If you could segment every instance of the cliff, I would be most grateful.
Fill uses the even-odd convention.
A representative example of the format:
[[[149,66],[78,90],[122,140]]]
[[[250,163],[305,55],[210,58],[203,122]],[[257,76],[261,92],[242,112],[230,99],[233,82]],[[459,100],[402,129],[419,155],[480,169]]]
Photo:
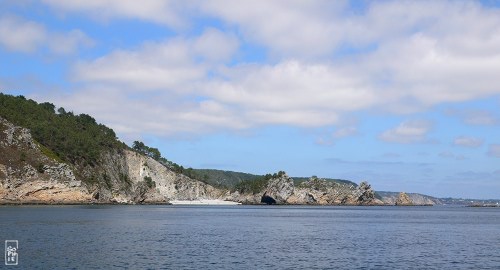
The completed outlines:
[[[0,117],[0,202],[49,202],[76,203],[89,201],[92,198],[86,188],[82,186],[82,182],[77,180],[70,166],[64,163],[59,162],[43,153],[43,147],[34,141],[31,136],[29,130],[15,126],[4,119]]]
[[[102,152],[96,165],[92,166],[86,165],[65,163],[58,159],[56,155],[33,139],[29,130],[15,125],[0,117],[0,203],[109,203],[113,202],[126,203],[160,203],[172,200],[211,199],[218,199],[228,195],[229,193],[175,172],[151,158],[127,149],[111,149]]]

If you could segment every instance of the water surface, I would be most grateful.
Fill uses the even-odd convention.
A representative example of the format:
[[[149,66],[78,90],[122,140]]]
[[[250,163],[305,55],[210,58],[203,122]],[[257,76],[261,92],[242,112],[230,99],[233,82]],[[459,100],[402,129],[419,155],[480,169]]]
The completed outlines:
[[[0,210],[0,241],[13,239],[19,241],[19,269],[108,269],[112,268],[155,269],[500,269],[500,208],[432,207],[324,207],[302,206],[2,206]]]

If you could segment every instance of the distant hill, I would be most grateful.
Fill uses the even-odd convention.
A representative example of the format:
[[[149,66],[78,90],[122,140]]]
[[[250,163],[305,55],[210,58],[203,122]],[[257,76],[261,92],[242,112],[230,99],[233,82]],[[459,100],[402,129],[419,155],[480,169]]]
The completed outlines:
[[[341,184],[353,185],[355,187],[359,186],[356,183],[349,180],[340,179],[328,178],[321,178],[323,179],[327,181],[328,181]],[[310,177],[293,177],[295,184],[297,185],[310,179]]]
[[[194,178],[201,180],[204,182],[217,187],[224,187],[230,189],[234,189],[236,185],[242,182],[247,181],[253,180],[264,177],[264,175],[259,175],[247,173],[230,171],[211,169],[193,169],[196,175]],[[336,183],[351,185],[353,185],[353,187],[357,187],[358,185],[352,181],[339,179],[323,178],[324,180]],[[296,186],[303,182],[309,180],[309,177],[292,177]]]
[[[407,194],[414,205],[439,205],[443,204],[439,198],[417,193],[407,193]],[[399,195],[399,192],[381,191],[376,191],[377,194],[381,197],[383,202],[387,204],[391,204],[391,205],[395,203]]]
[[[230,171],[219,170],[213,169],[192,169],[198,176],[197,178],[201,178],[205,182],[211,185],[219,187],[226,187],[230,189],[234,188],[237,184],[244,181],[253,180],[259,177],[259,175],[257,175],[246,173]]]
[[[455,198],[451,198],[447,197],[449,198],[440,198],[440,201],[445,205],[463,205],[467,206],[472,205],[496,205],[496,206],[500,205],[500,199],[479,199]]]

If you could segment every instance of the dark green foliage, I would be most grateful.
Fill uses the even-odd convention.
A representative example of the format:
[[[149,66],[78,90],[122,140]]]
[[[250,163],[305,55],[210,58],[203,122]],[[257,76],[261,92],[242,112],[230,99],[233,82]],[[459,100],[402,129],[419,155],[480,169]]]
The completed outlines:
[[[237,184],[244,181],[253,180],[260,176],[252,174],[246,173],[236,172],[211,169],[193,169],[198,175],[202,176],[203,182],[207,183],[213,186],[225,188],[230,189],[234,189]]]
[[[235,190],[241,193],[248,193],[255,194],[260,192],[264,190],[268,184],[269,180],[281,177],[285,175],[286,174],[284,171],[280,171],[280,172],[272,174],[267,174],[263,176],[258,176],[254,179],[238,183],[235,187]]]
[[[202,176],[203,180],[207,183],[214,186],[235,190],[241,189],[246,187],[247,190],[249,186],[258,186],[258,184],[249,184],[247,185],[241,182],[256,180],[262,178],[268,178],[266,179],[276,178],[284,175],[286,173],[282,171],[274,174],[260,175],[230,171],[219,170],[209,169],[193,169],[198,175]],[[336,179],[322,178],[327,181],[339,184],[347,184],[356,187],[357,185],[356,183],[346,180]],[[299,186],[300,184],[309,180],[309,177],[291,177],[294,181],[295,186]],[[204,177],[208,175],[208,180]],[[313,178],[318,178],[317,176],[313,176]],[[237,184],[239,186],[237,189]]]
[[[241,193],[247,193],[256,194],[264,190],[268,183],[271,178],[267,176],[270,176],[270,174],[266,174],[268,175],[258,177],[252,180],[244,181],[239,183],[235,186],[235,190]]]
[[[56,114],[55,105],[47,102],[39,104],[32,100],[28,100],[21,96],[17,97],[0,93],[0,115],[14,124],[30,129],[34,139],[44,146],[42,150],[46,155],[56,160],[62,160],[74,164],[78,163],[82,165],[96,165],[100,155],[103,150],[113,148],[125,148],[124,144],[118,141],[113,130],[101,124],[96,123],[95,119],[86,114],[75,115],[71,112],[67,112],[63,108],[59,108]]]
[[[144,181],[148,187],[149,188],[155,188],[156,186],[156,182],[152,180],[152,178],[148,176],[145,176],[144,179]]]
[[[321,178],[329,182],[331,182],[339,184],[344,184],[351,185],[355,187],[357,187],[357,184],[353,182],[348,180],[339,179],[325,178]],[[295,186],[299,186],[301,183],[306,182],[310,179],[310,178],[306,177],[293,177],[294,183]],[[311,178],[318,178],[317,176],[312,176]]]
[[[150,157],[158,161],[160,160],[161,156],[161,155],[160,151],[156,148],[149,147],[147,146],[142,142],[138,141],[134,141],[133,144],[132,148],[136,151],[140,153]]]
[[[37,170],[39,173],[43,173],[45,172],[44,165],[42,163],[38,163],[40,164],[37,164]]]
[[[26,153],[25,152],[21,152],[20,157],[20,161],[22,162],[26,161]]]

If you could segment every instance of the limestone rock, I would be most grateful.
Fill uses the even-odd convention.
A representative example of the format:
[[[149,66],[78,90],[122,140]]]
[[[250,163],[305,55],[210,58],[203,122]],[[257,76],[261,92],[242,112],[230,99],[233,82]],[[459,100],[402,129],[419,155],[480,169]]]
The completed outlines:
[[[363,183],[358,187],[348,184],[332,182],[315,177],[311,178],[307,181],[295,186],[292,178],[285,174],[282,174],[270,180],[262,192],[255,194],[241,194],[238,192],[233,193],[228,199],[240,202],[244,204],[257,204],[261,203],[272,204],[294,204],[331,205],[382,205],[383,202],[375,198],[375,193],[368,183]]]
[[[269,204],[285,204],[289,201],[287,201],[294,191],[294,185],[293,180],[287,174],[282,174],[277,178],[271,179],[268,184],[261,198],[261,202]]]
[[[413,205],[413,204],[409,196],[404,192],[400,192],[398,198],[395,203],[395,205],[402,206],[406,206]]]

